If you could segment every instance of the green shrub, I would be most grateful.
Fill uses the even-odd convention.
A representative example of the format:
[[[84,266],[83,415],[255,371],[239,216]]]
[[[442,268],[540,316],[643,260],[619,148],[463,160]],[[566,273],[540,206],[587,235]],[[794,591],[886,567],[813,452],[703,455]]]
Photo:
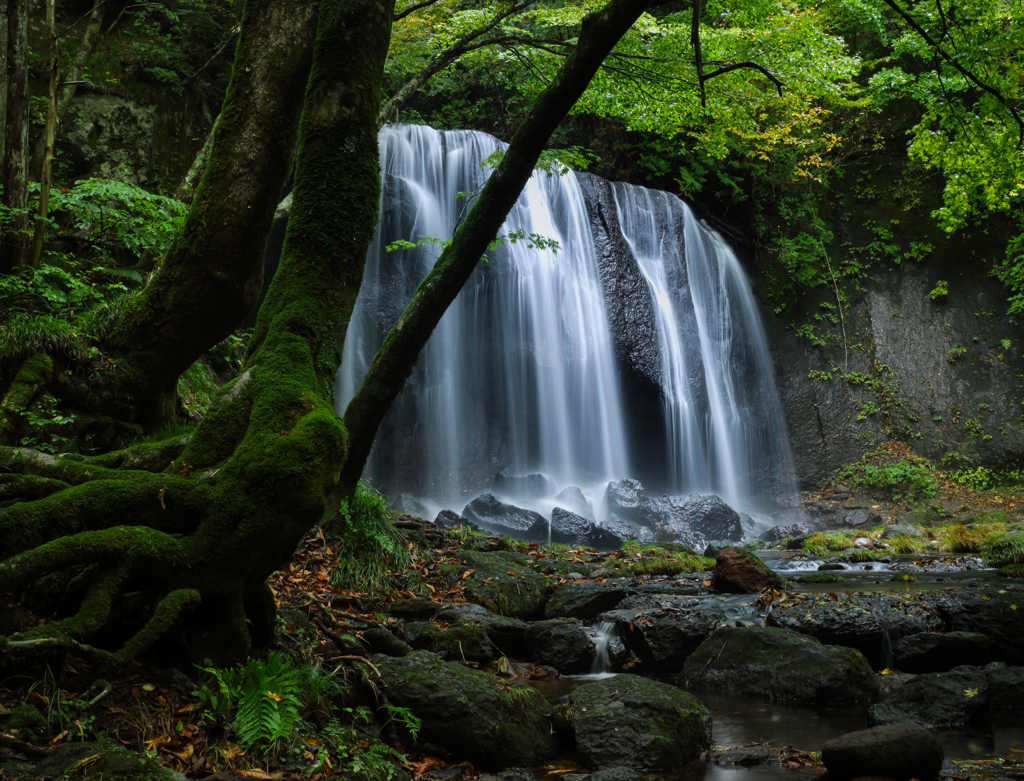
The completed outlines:
[[[823,547],[827,550],[832,551],[839,551],[844,550],[853,546],[853,540],[849,537],[841,533],[832,532],[826,533],[819,532],[807,537],[804,544],[804,549]]]
[[[998,569],[998,574],[1003,577],[1019,579],[1024,578],[1024,565],[1016,564],[1004,566]]]
[[[975,524],[954,524],[939,530],[937,535],[942,551],[954,553],[981,553],[982,544],[987,537],[1005,531],[1005,524],[991,524],[987,525]]]
[[[985,538],[981,545],[981,553],[986,564],[995,567],[1024,564],[1024,533],[1016,532],[1007,532],[1009,533],[994,534]]]
[[[908,535],[896,535],[885,541],[887,546],[896,553],[903,554],[914,554],[919,553],[923,549],[918,539]]]
[[[905,499],[910,500],[933,497],[938,489],[933,467],[927,460],[917,457],[895,457],[882,447],[865,455],[861,462],[849,465],[837,473],[836,480],[853,484],[855,486],[878,489],[898,501]]]
[[[339,538],[341,542],[332,575],[332,584],[337,588],[356,588],[360,590],[386,589],[392,585],[392,574],[408,567],[412,558],[406,540],[393,524],[395,513],[391,508],[387,498],[374,489],[360,482],[350,503],[345,503],[327,526],[327,533]]]

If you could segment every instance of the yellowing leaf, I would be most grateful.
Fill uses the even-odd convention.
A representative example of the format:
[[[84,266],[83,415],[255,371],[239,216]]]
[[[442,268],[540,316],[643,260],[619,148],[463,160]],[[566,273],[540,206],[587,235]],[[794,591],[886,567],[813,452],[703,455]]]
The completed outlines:
[[[269,691],[265,695],[270,699],[279,702],[283,699],[281,694]]]

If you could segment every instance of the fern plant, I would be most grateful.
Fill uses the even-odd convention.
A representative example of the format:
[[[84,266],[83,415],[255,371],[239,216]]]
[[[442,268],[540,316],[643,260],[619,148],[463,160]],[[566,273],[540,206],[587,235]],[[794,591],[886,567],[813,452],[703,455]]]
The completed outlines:
[[[207,715],[221,722],[227,721],[233,710],[234,715],[230,720],[239,744],[246,749],[255,747],[271,752],[289,735],[301,716],[306,675],[290,656],[272,651],[266,661],[253,659],[233,669],[221,670],[201,668],[211,679],[197,691],[197,698]]]

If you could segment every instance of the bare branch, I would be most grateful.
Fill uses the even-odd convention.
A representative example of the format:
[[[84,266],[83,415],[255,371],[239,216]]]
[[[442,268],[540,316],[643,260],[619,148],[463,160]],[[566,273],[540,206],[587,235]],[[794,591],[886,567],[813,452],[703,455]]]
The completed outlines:
[[[765,68],[753,62],[743,62],[722,67],[717,70],[703,76],[705,82],[718,76],[740,69],[748,69],[760,72],[775,84],[779,95],[781,96],[783,91],[784,83]]]
[[[396,22],[417,11],[430,6],[434,5],[442,0],[425,0],[422,2],[418,3],[395,14],[392,20]]]

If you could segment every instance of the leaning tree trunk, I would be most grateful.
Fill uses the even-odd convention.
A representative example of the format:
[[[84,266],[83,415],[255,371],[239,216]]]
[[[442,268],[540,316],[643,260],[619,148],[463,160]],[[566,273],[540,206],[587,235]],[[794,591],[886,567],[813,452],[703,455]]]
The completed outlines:
[[[387,0],[323,0],[301,130],[292,216],[280,266],[259,317],[241,375],[223,388],[187,447],[173,441],[90,459],[57,458],[15,448],[0,448],[0,485],[4,497],[40,497],[0,509],[0,548],[10,556],[0,564],[0,589],[12,589],[49,573],[87,567],[83,603],[78,613],[0,641],[0,654],[10,658],[52,649],[84,655],[99,669],[123,662],[173,629],[194,658],[232,662],[248,653],[252,639],[268,639],[274,607],[265,578],[288,561],[301,537],[323,518],[336,488],[352,488],[342,474],[346,461],[365,457],[378,420],[411,369],[423,344],[507,215],[553,129],[577,99],[606,54],[640,13],[629,0],[614,0],[584,23],[577,48],[537,103],[466,222],[393,329],[358,396],[363,416],[353,418],[359,433],[351,437],[333,406],[334,377],[377,217],[379,185],[376,121],[393,8]],[[149,621],[124,646],[111,652],[87,643],[140,604],[149,604]]]

